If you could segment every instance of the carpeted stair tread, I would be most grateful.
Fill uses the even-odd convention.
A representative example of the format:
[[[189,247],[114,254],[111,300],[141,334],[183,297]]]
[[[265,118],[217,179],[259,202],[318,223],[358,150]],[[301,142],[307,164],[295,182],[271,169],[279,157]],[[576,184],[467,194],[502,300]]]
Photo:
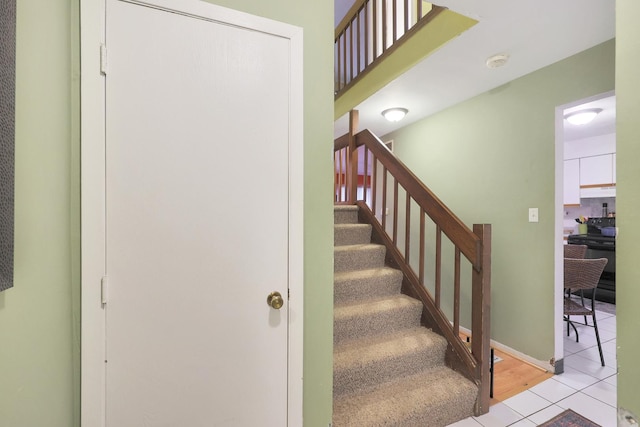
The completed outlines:
[[[392,297],[368,301],[355,304],[341,305],[334,307],[334,344],[339,344],[351,340],[360,339],[370,336],[387,334],[409,328],[419,326],[423,307],[421,302],[405,295],[401,294]]]
[[[396,269],[385,267],[371,269],[346,271],[334,273],[334,304],[341,304],[353,303],[367,299],[374,299],[399,294],[401,287],[403,276],[402,272]]]
[[[334,246],[362,244],[370,243],[372,226],[368,224],[334,224]]]
[[[334,247],[334,272],[376,268],[384,266],[384,261],[386,252],[386,248],[382,245],[372,244],[360,244],[356,245],[352,245],[338,246]]]
[[[361,388],[371,387],[381,382],[389,381],[395,378],[409,375],[444,364],[445,353],[447,346],[446,339],[424,327],[417,327],[390,335],[379,337],[379,336],[356,340],[334,347],[334,397],[354,392]]]
[[[353,223],[358,223],[358,207],[354,205],[335,205],[334,208],[334,224]]]
[[[395,426],[400,427],[432,427],[445,426],[472,415],[478,391],[475,384],[444,365],[447,339],[420,325],[423,307],[421,302],[401,293],[403,272],[385,266],[386,247],[370,243],[372,226],[358,223],[358,206],[340,205],[334,208],[334,401],[333,427]]]
[[[438,367],[409,376],[396,379],[334,400],[333,427],[359,426],[358,427],[388,426],[407,427],[411,426],[422,427],[438,427],[447,425],[472,415],[478,388],[474,384],[451,369],[444,367]]]

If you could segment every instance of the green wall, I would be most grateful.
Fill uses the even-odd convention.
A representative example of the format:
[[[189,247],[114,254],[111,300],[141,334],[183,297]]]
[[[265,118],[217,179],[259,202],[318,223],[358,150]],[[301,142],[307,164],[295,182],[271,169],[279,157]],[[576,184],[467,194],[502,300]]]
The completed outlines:
[[[72,52],[71,44],[77,45],[77,7],[68,0],[53,0],[45,2],[17,1],[16,85],[15,269],[15,287],[0,294],[0,415],[0,425],[16,427],[30,426],[68,427],[77,423],[79,399],[79,328],[78,233],[79,229],[78,176],[78,102],[77,59]]]
[[[52,0],[37,2],[17,1],[16,154],[15,287],[0,294],[0,425],[15,427],[66,427],[79,425],[79,326],[79,163],[78,0]],[[329,2],[303,2],[288,0],[211,0],[217,4],[304,27],[305,161],[305,283],[304,403],[305,426],[327,426],[331,418],[332,380],[333,272],[331,147],[333,122],[333,73],[332,69],[333,5]]]
[[[640,4],[635,0],[617,0],[616,5],[616,75],[617,131],[617,223],[620,231],[617,243],[617,276],[616,285],[619,296],[617,300],[617,336],[619,375],[618,382],[618,405],[640,416],[640,399],[638,395],[638,384],[640,384],[640,365],[637,358],[640,353],[640,340],[638,336],[640,329],[640,319],[638,308],[640,297],[640,272],[636,265],[639,253],[638,244],[640,237],[640,195],[638,188],[640,181],[640,168],[637,163],[640,156],[640,123],[637,118],[640,113],[640,83],[637,77],[640,71],[640,29],[635,18],[640,15]]]
[[[499,342],[542,361],[549,361],[554,354],[554,272],[555,106],[614,89],[614,42],[610,41],[584,52],[537,71],[394,132],[386,137],[395,141],[394,152],[467,224],[492,223],[492,292],[491,337]],[[528,207],[539,207],[539,223],[528,222]]]

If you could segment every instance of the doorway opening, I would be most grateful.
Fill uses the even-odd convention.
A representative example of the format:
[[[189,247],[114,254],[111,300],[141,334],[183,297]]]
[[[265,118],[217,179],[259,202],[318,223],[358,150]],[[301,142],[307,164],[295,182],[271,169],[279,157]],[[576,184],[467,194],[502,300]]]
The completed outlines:
[[[609,252],[606,257],[610,259],[607,270],[601,277],[596,303],[603,310],[615,312],[615,204],[616,162],[615,93],[612,91],[556,107],[555,120],[556,139],[555,234],[554,304],[555,346],[554,359],[562,362],[567,354],[565,350],[566,325],[563,319],[563,272],[564,244],[576,243],[581,239],[586,240],[588,231],[589,241],[587,258],[599,257],[601,248],[596,246],[604,244]],[[590,122],[582,124],[572,124],[567,119],[570,115],[587,110],[595,115]],[[565,363],[556,364],[556,374],[564,372]],[[614,229],[605,233],[602,229],[610,226]],[[616,364],[614,359],[609,363]]]

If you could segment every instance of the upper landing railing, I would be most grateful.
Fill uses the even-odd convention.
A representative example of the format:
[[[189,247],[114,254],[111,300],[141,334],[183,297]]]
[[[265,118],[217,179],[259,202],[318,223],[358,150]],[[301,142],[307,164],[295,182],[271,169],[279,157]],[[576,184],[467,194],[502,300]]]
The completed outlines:
[[[334,52],[335,68],[335,96],[338,97],[363,75],[388,55],[420,28],[445,9],[422,0],[357,0],[335,30]]]

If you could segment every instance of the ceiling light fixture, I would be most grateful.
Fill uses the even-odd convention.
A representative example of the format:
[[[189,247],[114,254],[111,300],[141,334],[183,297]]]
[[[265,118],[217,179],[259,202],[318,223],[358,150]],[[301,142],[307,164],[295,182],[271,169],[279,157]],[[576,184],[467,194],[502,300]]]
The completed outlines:
[[[395,108],[386,109],[381,113],[385,118],[386,119],[391,122],[397,122],[401,120],[405,117],[408,112],[408,109],[404,108],[395,107]]]
[[[601,108],[595,108],[593,109],[589,109],[581,110],[565,114],[564,117],[568,122],[574,125],[582,125],[590,123],[602,110]]]

